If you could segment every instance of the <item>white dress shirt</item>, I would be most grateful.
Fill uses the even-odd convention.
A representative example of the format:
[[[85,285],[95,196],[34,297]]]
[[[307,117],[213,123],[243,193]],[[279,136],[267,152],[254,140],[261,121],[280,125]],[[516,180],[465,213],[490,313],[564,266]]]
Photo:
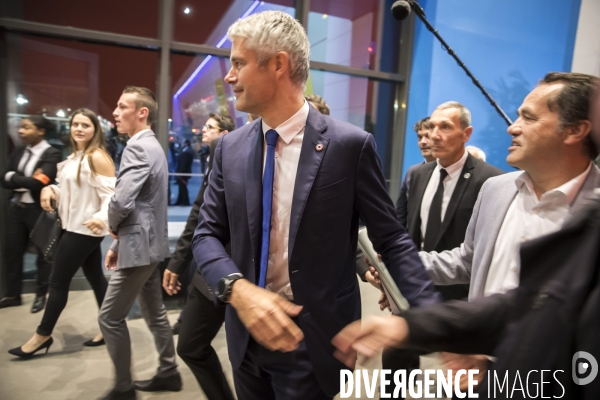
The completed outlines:
[[[421,235],[422,240],[421,244],[421,248],[423,248],[423,241],[425,237],[430,207],[438,187],[439,183],[441,169],[445,169],[448,174],[443,182],[444,188],[441,211],[441,221],[443,222],[446,211],[454,190],[456,186],[469,153],[465,150],[463,156],[455,163],[445,168],[440,165],[439,160],[435,160],[437,164],[431,176],[423,196],[420,213],[421,223]]]
[[[46,140],[43,140],[35,146],[29,146],[25,147],[31,151],[31,156],[27,162],[27,165],[23,165],[27,157],[25,150],[19,162],[18,170],[23,171],[23,176],[30,177],[33,175],[34,169],[42,154],[51,146]],[[25,203],[34,203],[34,200],[29,190],[23,188],[14,189],[15,192],[22,192],[20,202]],[[5,174],[4,180],[8,182],[17,171],[10,171]]]
[[[115,191],[116,177],[109,177],[93,173],[90,168],[88,156],[82,158],[82,151],[78,151],[57,165],[57,181],[61,186],[53,185],[51,187],[57,196],[58,210],[63,229],[72,232],[92,236],[108,236],[108,209],[111,198]],[[98,218],[105,224],[102,232],[97,235],[82,223],[93,218]],[[80,164],[80,185],[77,184],[77,171]]]
[[[300,110],[287,120],[275,128],[269,127],[262,119],[262,127],[264,135],[269,129],[275,129],[279,135],[275,150],[275,162],[273,188],[272,211],[268,266],[266,280],[266,289],[279,294],[293,301],[293,295],[289,278],[288,263],[288,248],[291,210],[294,188],[306,123],[309,111],[309,106],[306,100]],[[266,142],[263,146],[263,174],[266,158]]]
[[[525,171],[516,181],[517,194],[511,204],[504,219],[495,244],[494,251],[484,291],[484,296],[489,296],[496,293],[504,293],[518,286],[520,273],[520,256],[519,249],[521,243],[560,230],[569,214],[571,204],[572,204],[591,169],[591,163],[583,173],[557,188],[547,191],[538,199],[529,176]]]

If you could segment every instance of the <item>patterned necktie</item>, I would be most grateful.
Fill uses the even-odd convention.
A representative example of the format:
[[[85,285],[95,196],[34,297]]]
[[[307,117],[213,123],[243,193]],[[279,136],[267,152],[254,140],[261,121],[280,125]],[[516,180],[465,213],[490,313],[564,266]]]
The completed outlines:
[[[444,179],[449,175],[445,169],[440,169],[440,177],[438,187],[430,206],[429,214],[426,229],[423,248],[424,251],[433,251],[441,228],[442,220],[442,215],[441,210],[444,191]]]
[[[274,175],[274,159],[276,143],[279,136],[275,130],[272,129],[267,131],[265,136],[267,145],[265,167],[264,167],[262,191],[262,237],[261,246],[260,271],[258,287],[265,288],[269,251],[272,208],[273,185]]]

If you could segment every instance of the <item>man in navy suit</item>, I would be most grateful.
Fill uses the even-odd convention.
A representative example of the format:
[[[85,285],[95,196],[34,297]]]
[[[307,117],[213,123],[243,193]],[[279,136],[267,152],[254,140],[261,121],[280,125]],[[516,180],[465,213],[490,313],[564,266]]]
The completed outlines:
[[[229,28],[228,35],[232,41],[231,68],[224,80],[232,86],[238,110],[258,114],[261,118],[222,137],[215,151],[212,171],[193,240],[194,259],[219,301],[227,303],[226,321],[229,356],[233,366],[235,387],[239,399],[331,399],[340,389],[340,369],[347,368],[334,358],[331,340],[341,328],[360,317],[360,295],[355,270],[355,262],[359,217],[369,229],[371,241],[412,306],[430,305],[440,300],[421,263],[412,240],[396,219],[394,206],[388,195],[373,136],[350,124],[322,115],[304,100],[303,93],[309,70],[309,44],[303,27],[289,15],[278,11],[267,11],[239,20]],[[230,256],[224,249],[230,243]]]

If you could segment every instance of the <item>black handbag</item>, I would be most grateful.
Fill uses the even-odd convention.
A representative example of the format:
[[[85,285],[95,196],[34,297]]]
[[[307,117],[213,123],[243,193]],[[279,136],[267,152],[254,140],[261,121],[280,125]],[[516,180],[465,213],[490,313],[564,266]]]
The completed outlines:
[[[43,211],[40,215],[33,229],[30,234],[31,241],[43,251],[44,259],[48,262],[52,262],[54,258],[59,241],[62,234],[62,226],[60,217],[56,209],[52,211]]]

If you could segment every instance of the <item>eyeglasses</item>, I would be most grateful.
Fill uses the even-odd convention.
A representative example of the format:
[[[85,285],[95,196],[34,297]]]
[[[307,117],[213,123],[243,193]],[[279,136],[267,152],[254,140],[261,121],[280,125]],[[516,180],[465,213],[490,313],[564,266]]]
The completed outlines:
[[[208,124],[207,124],[203,126],[203,129],[209,130],[214,129],[216,129],[220,131],[222,130],[218,127],[214,127]]]

